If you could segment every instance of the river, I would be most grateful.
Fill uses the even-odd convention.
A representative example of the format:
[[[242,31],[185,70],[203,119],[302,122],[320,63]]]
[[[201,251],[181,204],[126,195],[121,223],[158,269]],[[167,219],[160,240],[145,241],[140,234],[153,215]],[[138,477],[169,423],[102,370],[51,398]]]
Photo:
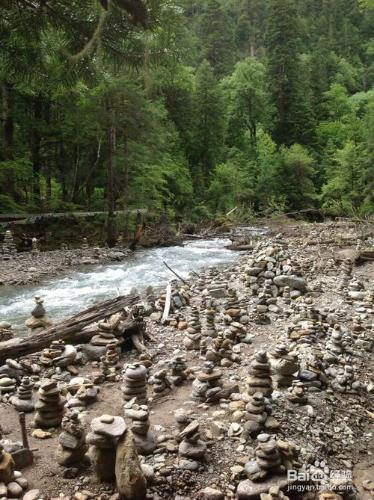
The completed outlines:
[[[183,277],[188,277],[191,271],[196,271],[204,267],[233,263],[239,256],[239,252],[235,252],[225,249],[225,245],[231,244],[230,240],[221,238],[216,239],[189,241],[183,246],[177,246],[140,250],[123,262],[119,263],[94,266],[51,279],[33,286],[15,287],[0,290],[0,320],[8,320],[16,331],[24,330],[24,320],[29,317],[34,304],[33,296],[38,295],[43,297],[48,316],[55,322],[70,316],[97,302],[130,292],[135,287],[139,292],[150,286],[162,286],[175,276],[163,265],[164,260]]]

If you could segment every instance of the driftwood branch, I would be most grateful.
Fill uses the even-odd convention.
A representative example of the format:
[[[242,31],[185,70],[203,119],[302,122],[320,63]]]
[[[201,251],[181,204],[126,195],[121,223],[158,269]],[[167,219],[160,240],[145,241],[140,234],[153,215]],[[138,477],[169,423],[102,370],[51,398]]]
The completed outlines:
[[[164,260],[163,263],[174,275],[184,283],[186,283],[186,279],[185,281],[176,271],[174,271]]]
[[[84,328],[123,310],[126,307],[134,305],[140,298],[135,295],[128,295],[105,301],[91,307],[82,312],[77,314],[70,318],[54,325],[34,335],[24,338],[19,338],[0,343],[0,364],[9,358],[15,358],[37,352],[50,345],[53,340],[63,340],[72,343],[77,343],[89,340],[97,331],[96,327],[84,329]],[[128,330],[134,331],[141,326],[142,321],[128,317],[124,322],[125,323],[124,332]]]
[[[167,286],[165,305],[165,306],[162,318],[162,322],[165,322],[167,319],[169,314],[171,302],[171,283],[169,282]]]

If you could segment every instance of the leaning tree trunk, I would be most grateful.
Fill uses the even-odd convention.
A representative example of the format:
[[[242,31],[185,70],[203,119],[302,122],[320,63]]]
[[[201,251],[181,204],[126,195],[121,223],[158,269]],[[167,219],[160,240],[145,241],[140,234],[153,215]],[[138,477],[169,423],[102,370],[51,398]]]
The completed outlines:
[[[96,328],[84,330],[84,328],[123,310],[125,307],[134,306],[140,297],[133,295],[129,295],[118,297],[93,306],[90,308],[48,328],[34,335],[21,339],[19,338],[0,343],[0,364],[9,358],[16,358],[40,351],[44,348],[50,345],[52,341],[59,340],[63,340],[72,343],[76,343],[87,341],[94,335],[98,333]],[[143,332],[143,323],[142,319],[134,319],[129,316],[124,323],[123,334],[129,333],[134,334]]]

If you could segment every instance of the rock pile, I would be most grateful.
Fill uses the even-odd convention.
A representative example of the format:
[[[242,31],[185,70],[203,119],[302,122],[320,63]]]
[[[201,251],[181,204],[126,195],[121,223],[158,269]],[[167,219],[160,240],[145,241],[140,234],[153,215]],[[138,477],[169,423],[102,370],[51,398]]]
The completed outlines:
[[[299,368],[296,355],[290,355],[287,346],[284,344],[279,344],[270,354],[269,359],[272,373],[272,377],[273,383],[275,388],[282,387],[286,387],[290,386],[295,378],[294,375],[298,370]]]
[[[22,378],[21,383],[17,390],[17,394],[11,397],[10,401],[13,406],[20,412],[25,412],[25,413],[34,411],[35,404],[33,398],[33,384],[28,376]]]
[[[6,452],[1,444],[0,445],[0,498],[7,499],[26,498],[25,491],[28,487],[28,482],[26,478],[22,476],[21,472],[15,470],[15,463],[10,453]]]
[[[16,390],[16,379],[10,377],[6,374],[0,374],[0,396],[5,395],[12,393]]]
[[[133,434],[135,445],[139,454],[147,456],[146,455],[152,454],[157,447],[157,444],[155,436],[150,430],[149,413],[148,405],[133,405],[131,409],[125,409],[125,417],[131,420],[131,430]]]
[[[124,396],[125,401],[130,401],[134,399],[136,403],[142,405],[147,403],[147,369],[142,365],[138,363],[133,364],[128,366],[123,370],[123,384],[121,388]]]
[[[260,433],[264,429],[275,429],[279,427],[279,424],[274,418],[270,417],[270,409],[266,406],[264,397],[262,393],[258,392],[253,395],[249,401],[246,406],[246,413],[244,417],[246,421],[244,425],[244,433],[253,437]]]
[[[61,397],[57,382],[53,380],[46,380],[41,383],[38,393],[38,400],[35,405],[36,414],[34,420],[34,426],[44,428],[56,427],[60,426],[62,420],[64,408],[65,400]]]
[[[201,461],[205,460],[207,448],[206,444],[200,439],[199,424],[197,421],[193,421],[188,425],[180,432],[179,437],[181,441],[179,445],[178,452],[180,456],[189,460],[196,461]]]
[[[184,357],[180,355],[177,355],[170,361],[169,366],[171,370],[171,374],[169,377],[170,382],[175,386],[181,385],[187,378],[187,367],[186,362]]]
[[[270,365],[266,353],[263,351],[259,351],[255,353],[255,354],[251,362],[249,370],[250,375],[247,379],[247,390],[250,395],[252,395],[258,392],[262,392],[264,396],[270,396],[273,390],[272,386],[272,382],[270,374]]]
[[[58,445],[56,453],[56,457],[58,464],[65,467],[69,467],[73,465],[84,461],[85,455],[88,449],[86,442],[84,429],[79,420],[79,413],[74,410],[68,410],[62,420],[62,433],[60,433],[58,440]]]
[[[183,341],[184,346],[188,350],[200,350],[201,331],[201,327],[199,314],[199,310],[195,307],[191,310],[188,322],[188,327],[186,331],[186,335]]]
[[[222,386],[221,377],[222,379],[222,372],[214,367],[213,363],[207,360],[203,365],[202,370],[196,374],[196,378],[192,385],[192,398],[201,402],[211,403],[217,401],[220,397]]]
[[[160,369],[153,373],[153,375],[149,378],[148,383],[153,386],[153,391],[157,394],[159,394],[171,388],[171,384],[168,379],[168,374],[166,369]]]
[[[43,305],[44,300],[39,296],[35,296],[34,300],[36,304],[34,308],[31,313],[31,317],[25,321],[25,325],[28,329],[29,334],[36,333],[47,328],[52,325],[52,321],[47,317],[45,309]]]
[[[1,321],[0,324],[0,342],[6,341],[12,339],[14,336],[12,329],[12,327],[10,323],[6,321]]]
[[[100,481],[112,481],[115,477],[115,473],[116,451],[117,445],[120,439],[125,433],[127,428],[124,419],[118,416],[102,415],[101,417],[95,418],[91,421],[91,430],[87,435],[86,442],[90,445],[89,454],[97,476]]]
[[[2,246],[2,259],[4,260],[8,260],[12,258],[17,252],[17,250],[13,237],[12,233],[10,230],[6,230],[5,232],[3,241]]]

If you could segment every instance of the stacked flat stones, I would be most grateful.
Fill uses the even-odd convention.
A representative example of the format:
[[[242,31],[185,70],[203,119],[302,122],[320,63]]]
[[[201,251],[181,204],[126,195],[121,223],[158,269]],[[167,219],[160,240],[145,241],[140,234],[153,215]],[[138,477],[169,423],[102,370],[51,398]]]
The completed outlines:
[[[339,328],[339,325],[335,325],[334,329],[332,329],[330,337],[326,344],[326,353],[324,357],[324,361],[332,363],[337,362],[339,357],[344,353],[344,348],[342,344],[343,338]]]
[[[251,436],[255,436],[259,433],[265,428],[265,424],[268,418],[268,414],[266,408],[264,397],[261,392],[258,392],[253,395],[249,401],[246,406],[246,411],[244,429],[245,433]]]
[[[18,498],[24,497],[28,484],[27,479],[22,476],[21,472],[15,470],[15,463],[11,454],[5,451],[2,445],[0,443],[0,498],[12,500]]]
[[[9,322],[5,321],[0,321],[0,342],[6,341],[12,339],[14,336],[14,334],[12,330],[12,326]]]
[[[292,383],[295,378],[294,375],[298,370],[299,366],[295,357],[290,355],[286,345],[282,344],[277,346],[270,354],[270,361],[271,369],[273,374],[272,378],[274,383],[274,387],[289,387]]]
[[[298,381],[294,381],[288,392],[286,396],[289,401],[294,404],[303,405],[307,404],[308,400],[307,396],[305,392],[304,385],[300,382]]]
[[[171,385],[168,379],[167,375],[167,371],[166,369],[162,369],[155,372],[154,373],[149,379],[149,384],[153,386],[153,391],[157,394],[159,394],[163,392],[168,389],[170,389]]]
[[[28,329],[29,334],[34,333],[34,329],[37,332],[47,328],[52,325],[51,320],[47,317],[45,309],[43,305],[44,300],[39,296],[35,296],[34,300],[36,305],[35,306],[31,313],[31,317],[25,321],[25,325]]]
[[[39,362],[44,366],[48,367],[53,365],[54,364],[54,360],[60,357],[64,351],[65,347],[65,343],[62,341],[53,341],[50,346],[51,347],[43,349],[42,353],[39,359]]]
[[[33,398],[33,384],[28,376],[22,378],[21,383],[17,390],[17,394],[11,398],[10,403],[20,412],[25,412],[25,413],[34,411],[35,404]]]
[[[235,289],[229,289],[229,296],[227,300],[224,313],[225,315],[225,322],[228,324],[232,322],[234,320],[240,317],[241,313],[241,307],[238,299],[237,294]]]
[[[205,458],[207,448],[206,444],[200,439],[199,424],[197,421],[193,421],[188,425],[180,432],[179,437],[180,442],[178,450],[179,455],[184,458],[195,461],[195,460],[200,461],[204,460]]]
[[[13,378],[4,373],[5,374],[0,374],[0,395],[4,395],[12,393],[16,390],[16,380]]]
[[[125,433],[127,428],[124,419],[118,416],[104,415],[100,417],[96,418],[91,421],[91,430],[87,435],[86,441],[90,446],[89,453],[97,476],[100,481],[112,481],[115,477],[116,450],[118,442]]]
[[[149,413],[148,405],[133,405],[132,409],[125,409],[125,417],[131,420],[131,431],[132,431],[136,448],[139,454],[146,456],[152,454],[157,447],[157,444],[155,436],[150,430]]]
[[[147,369],[142,365],[138,363],[133,364],[128,366],[123,370],[123,384],[121,388],[124,396],[125,401],[132,401],[135,397],[135,403],[143,405],[147,403]]]
[[[2,245],[2,259],[4,260],[8,260],[12,258],[17,252],[16,245],[15,245],[12,233],[10,230],[6,230],[5,233]]]
[[[184,357],[180,355],[176,355],[170,362],[169,365],[171,370],[171,374],[169,377],[170,382],[175,386],[181,385],[187,378],[187,372],[186,374],[187,367],[186,362]]]
[[[82,462],[88,449],[86,442],[84,427],[82,425],[79,420],[79,413],[74,410],[68,410],[63,419],[62,420],[62,432],[59,436],[58,441],[58,445],[56,453],[56,458],[59,465],[66,467]]]
[[[339,368],[336,372],[335,376],[331,383],[331,387],[336,391],[340,393],[349,393],[353,394],[358,393],[361,388],[361,384],[359,381],[355,380],[353,367],[350,365],[345,365],[344,368]]]
[[[199,311],[195,306],[191,311],[189,316],[188,323],[188,327],[186,331],[186,335],[183,341],[184,346],[188,350],[200,350],[201,332],[201,327],[199,315]]]
[[[249,369],[249,373],[250,375],[247,380],[247,392],[252,395],[258,392],[262,392],[264,396],[270,396],[273,390],[272,387],[272,380],[270,374],[270,367],[266,353],[262,351],[258,351],[254,356],[251,362]]]
[[[216,369],[215,368],[213,362],[205,361],[201,371],[197,373],[196,378],[192,385],[192,398],[198,401],[209,403],[215,402],[219,397],[222,388],[222,384],[221,380],[222,376],[222,372]]]
[[[62,420],[64,408],[65,400],[61,397],[57,382],[53,380],[46,380],[41,383],[38,393],[38,400],[35,405],[36,414],[34,420],[34,426],[37,427],[47,428],[60,426]]]
[[[204,333],[205,335],[206,336],[214,338],[216,335],[215,314],[215,310],[213,309],[207,309],[205,314],[206,316],[206,321]]]
[[[111,325],[110,325],[103,321],[98,323],[99,333],[93,336],[90,341],[90,344],[95,346],[102,347],[106,347],[110,344],[118,345],[118,340],[116,336],[111,332]]]
[[[261,481],[269,476],[280,472],[281,458],[277,444],[277,442],[269,436],[265,434],[260,434],[258,437],[258,444],[255,450],[255,460],[248,462],[245,466],[245,471],[249,479],[253,481]]]

